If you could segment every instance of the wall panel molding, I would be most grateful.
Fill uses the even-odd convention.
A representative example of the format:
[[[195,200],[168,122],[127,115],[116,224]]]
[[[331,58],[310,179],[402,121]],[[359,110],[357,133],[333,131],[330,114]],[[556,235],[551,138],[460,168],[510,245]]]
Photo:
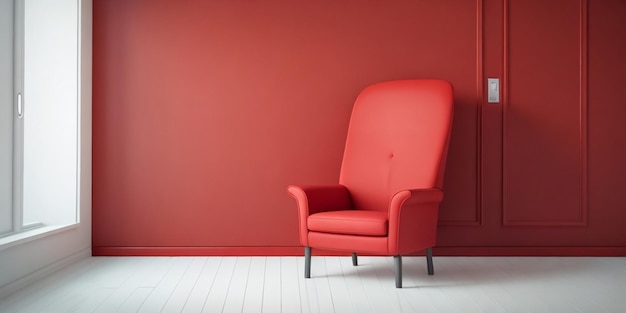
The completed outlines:
[[[578,184],[579,188],[577,215],[575,219],[542,219],[541,217],[520,219],[513,216],[514,215],[509,195],[511,191],[511,155],[508,151],[512,144],[508,139],[510,129],[511,99],[510,89],[511,85],[510,68],[511,68],[510,49],[511,39],[510,0],[505,0],[503,8],[503,20],[504,34],[502,95],[503,117],[502,121],[503,139],[503,163],[502,176],[503,190],[502,225],[506,227],[511,226],[546,226],[550,227],[567,226],[587,226],[588,206],[588,173],[587,164],[588,142],[587,136],[588,130],[587,122],[588,118],[588,97],[587,92],[588,78],[587,67],[588,57],[587,53],[588,47],[588,0],[578,0],[578,88],[577,92],[578,108],[578,145],[579,161],[578,167],[580,180]],[[544,73],[537,73],[537,75],[547,75]],[[557,210],[555,207],[550,209]]]

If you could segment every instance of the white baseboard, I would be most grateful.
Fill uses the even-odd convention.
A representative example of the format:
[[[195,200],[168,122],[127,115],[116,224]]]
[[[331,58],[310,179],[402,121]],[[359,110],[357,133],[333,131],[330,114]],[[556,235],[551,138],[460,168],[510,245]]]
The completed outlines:
[[[35,282],[40,280],[73,263],[91,256],[91,249],[88,248],[46,266],[42,268],[24,276],[19,279],[0,287],[0,300]]]

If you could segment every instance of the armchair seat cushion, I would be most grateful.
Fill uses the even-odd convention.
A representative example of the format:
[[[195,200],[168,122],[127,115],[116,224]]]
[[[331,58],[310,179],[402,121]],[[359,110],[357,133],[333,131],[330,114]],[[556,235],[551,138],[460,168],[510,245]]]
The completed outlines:
[[[313,214],[308,217],[308,227],[309,231],[329,233],[356,235],[371,236],[386,236],[388,231],[388,213],[384,211],[354,210],[341,210],[337,211],[330,211]]]

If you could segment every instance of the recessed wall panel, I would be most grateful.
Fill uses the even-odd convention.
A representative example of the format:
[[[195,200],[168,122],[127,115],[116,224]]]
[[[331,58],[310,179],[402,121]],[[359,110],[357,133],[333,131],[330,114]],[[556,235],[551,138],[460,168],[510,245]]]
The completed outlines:
[[[457,101],[455,103],[455,113],[449,153],[444,184],[444,199],[440,207],[439,216],[439,226],[480,226],[482,216],[480,169],[480,130],[481,125],[480,112],[482,101],[483,75],[483,15],[483,0],[478,0],[470,7],[466,4],[465,15],[456,19],[457,27],[455,33],[455,38],[469,38],[473,40],[462,40],[465,45],[461,48],[456,50],[458,57],[473,65],[472,69],[464,73],[469,74],[463,79],[464,85],[455,87]],[[465,86],[469,87],[466,95]],[[462,150],[466,153],[458,153]]]
[[[586,45],[586,2],[565,0],[557,1],[534,1],[508,1],[505,14],[506,24],[505,101],[503,108],[503,167],[503,220],[505,226],[524,225],[584,225],[586,221]]]

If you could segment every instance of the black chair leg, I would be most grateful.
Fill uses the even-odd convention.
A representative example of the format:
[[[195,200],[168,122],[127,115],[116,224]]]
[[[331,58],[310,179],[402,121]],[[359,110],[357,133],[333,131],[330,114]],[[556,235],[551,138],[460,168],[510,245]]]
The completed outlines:
[[[304,277],[306,278],[310,278],[311,260],[311,247],[304,247],[305,265],[305,270]]]
[[[352,262],[353,266],[357,266],[358,264],[357,253],[353,252],[352,255]]]
[[[434,268],[432,256],[432,248],[427,248],[426,250],[427,256],[426,254],[427,260],[428,275],[434,275]]]
[[[402,257],[399,255],[395,255],[393,256],[394,260],[395,282],[396,288],[402,288]]]

